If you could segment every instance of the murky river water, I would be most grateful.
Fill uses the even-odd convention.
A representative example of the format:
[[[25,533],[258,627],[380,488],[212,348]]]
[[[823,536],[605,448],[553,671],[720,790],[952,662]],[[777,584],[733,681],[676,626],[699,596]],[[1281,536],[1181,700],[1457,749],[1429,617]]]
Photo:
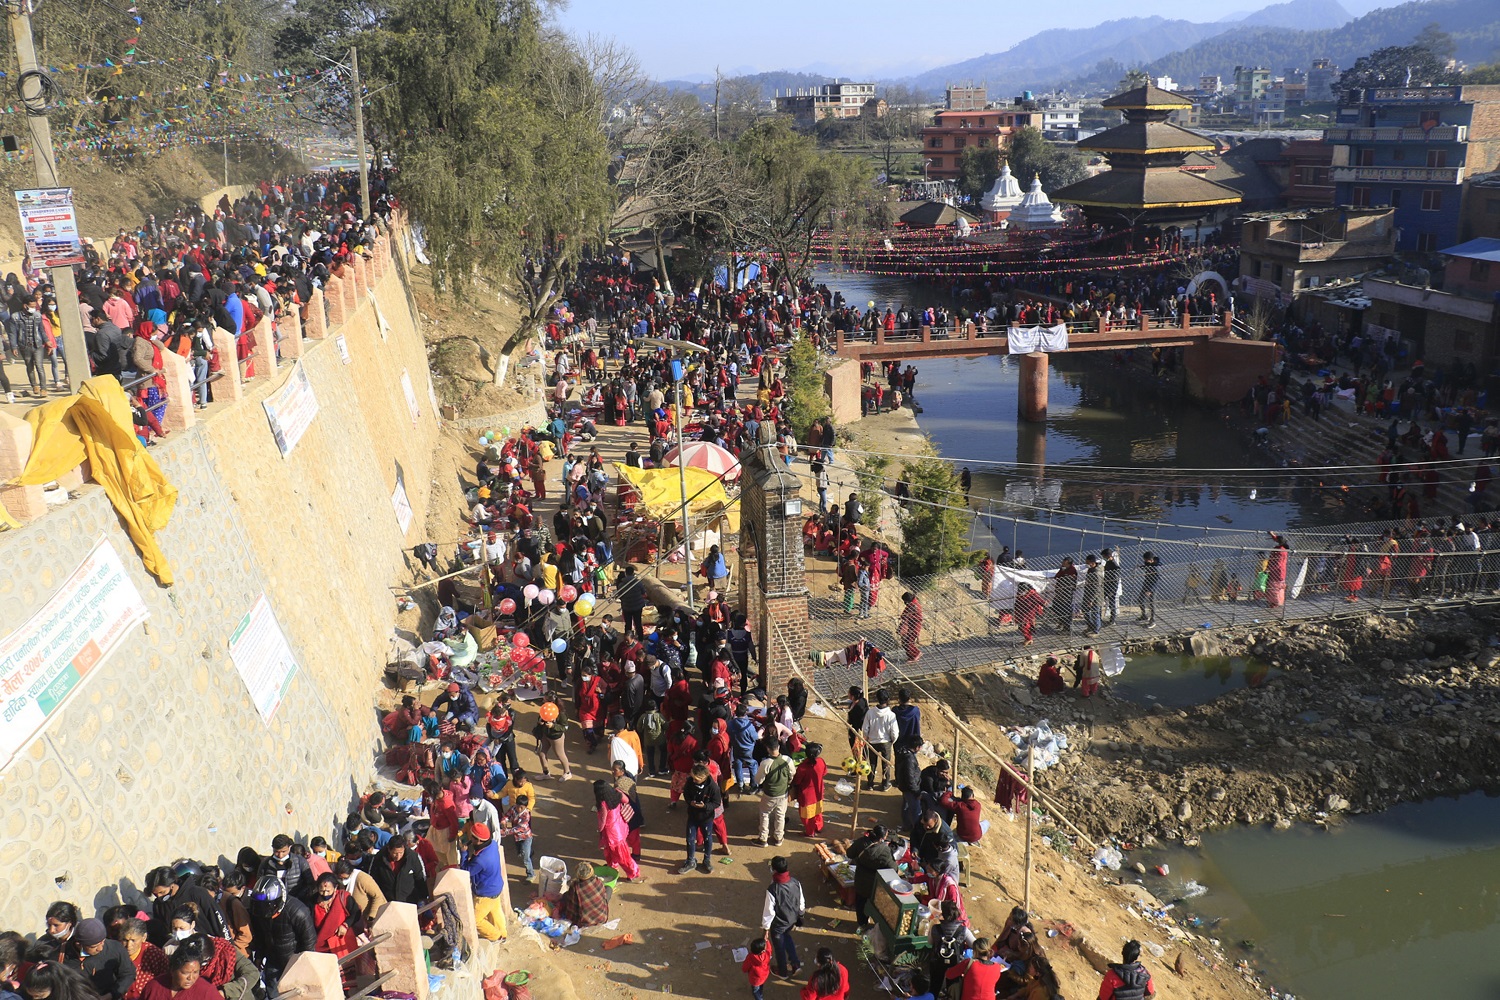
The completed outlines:
[[[1353,818],[1335,830],[1232,829],[1206,838],[1201,850],[1169,854],[1170,878],[1145,877],[1148,886],[1168,900],[1181,896],[1188,878],[1207,886],[1209,892],[1184,904],[1235,955],[1249,955],[1281,987],[1304,999],[1440,997],[1444,1000],[1500,1000],[1500,799],[1475,795],[1396,807],[1378,816]],[[1265,465],[1215,412],[1188,403],[1164,380],[1155,384],[1138,372],[1113,369],[1096,354],[1086,361],[1055,360],[1050,374],[1049,415],[1044,432],[1017,420],[1018,371],[1008,357],[918,362],[919,424],[944,454],[975,472],[975,493],[1008,513],[1119,532],[1121,518],[1172,522],[1174,529],[1137,529],[1146,537],[1185,537],[1206,527],[1265,529],[1338,523],[1356,518],[1322,493],[1267,483],[1220,486],[1207,474],[1195,484],[1176,479],[1168,470],[1251,467]],[[1232,687],[1258,684],[1263,668],[1250,662],[1142,656],[1113,682],[1122,697],[1179,705],[1203,702]],[[924,306],[939,299],[934,291],[899,280],[857,275],[822,275],[821,279],[857,304]],[[1015,527],[995,524],[998,541],[1040,553],[1050,550],[1046,529]],[[1158,484],[1123,483],[1150,476],[1067,472],[1068,464],[1163,470]],[[1002,464],[1046,462],[1050,491]],[[1026,511],[1015,501],[1052,509]]]

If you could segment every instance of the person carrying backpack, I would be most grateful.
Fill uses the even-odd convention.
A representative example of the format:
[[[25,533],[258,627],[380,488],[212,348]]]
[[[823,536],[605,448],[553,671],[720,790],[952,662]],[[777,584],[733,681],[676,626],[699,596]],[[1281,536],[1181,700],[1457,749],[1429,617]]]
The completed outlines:
[[[960,920],[957,907],[952,901],[944,901],[941,907],[941,920],[930,927],[929,936],[932,945],[929,960],[929,979],[935,990],[940,992],[944,990],[948,970],[963,960],[964,953],[974,944],[975,939],[969,928]]]

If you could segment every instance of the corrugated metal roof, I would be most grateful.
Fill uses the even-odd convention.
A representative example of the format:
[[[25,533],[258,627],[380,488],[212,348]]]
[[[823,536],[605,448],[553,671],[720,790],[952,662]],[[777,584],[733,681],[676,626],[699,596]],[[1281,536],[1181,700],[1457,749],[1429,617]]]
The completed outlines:
[[[1438,251],[1444,255],[1455,257],[1493,262],[1500,262],[1500,239],[1492,238],[1479,238],[1456,246]]]

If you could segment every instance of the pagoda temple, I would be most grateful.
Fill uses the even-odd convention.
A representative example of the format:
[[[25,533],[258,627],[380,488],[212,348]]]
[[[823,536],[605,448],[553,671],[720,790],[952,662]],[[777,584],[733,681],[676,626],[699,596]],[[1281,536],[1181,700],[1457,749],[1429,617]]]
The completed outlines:
[[[1190,108],[1191,103],[1177,95],[1148,84],[1104,100],[1101,106],[1123,112],[1126,122],[1077,143],[1078,150],[1102,153],[1111,168],[1059,190],[1053,195],[1058,201],[1080,205],[1090,221],[1112,226],[1176,226],[1204,219],[1241,200],[1238,192],[1181,169],[1190,154],[1215,151],[1215,144],[1202,136],[1166,121],[1173,111]]]

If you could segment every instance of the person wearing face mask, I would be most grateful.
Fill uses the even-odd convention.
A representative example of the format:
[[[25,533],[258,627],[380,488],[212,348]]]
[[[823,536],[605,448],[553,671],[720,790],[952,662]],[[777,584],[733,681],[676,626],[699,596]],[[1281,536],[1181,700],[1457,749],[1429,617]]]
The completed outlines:
[[[334,866],[333,872],[340,880],[343,889],[350,893],[355,909],[359,911],[367,925],[372,924],[388,901],[370,874],[354,867],[346,857],[338,861]]]
[[[102,1000],[123,1000],[136,980],[136,969],[123,943],[107,938],[105,925],[98,919],[88,918],[78,924],[73,940],[76,946],[80,967]]]
[[[237,967],[243,959],[229,940],[199,934],[195,929],[198,914],[195,905],[185,904],[173,913],[171,925],[171,938],[162,950],[170,959],[183,949],[193,950],[201,963],[200,976],[217,989],[221,989],[237,977]],[[253,963],[243,960],[254,982],[258,982],[258,972],[253,969]]]
[[[281,881],[274,876],[264,876],[256,882],[251,913],[253,934],[252,955],[261,966],[263,983],[268,997],[279,993],[280,975],[296,953],[313,951],[316,941],[316,929],[310,909],[299,900],[290,896]],[[164,1000],[161,996],[149,1000]]]
[[[353,902],[351,894],[342,888],[337,877],[332,872],[317,878],[313,918],[316,929],[315,950],[342,958],[356,947],[356,938],[362,927],[361,913]]]
[[[301,899],[308,895],[311,888],[312,878],[307,861],[292,851],[293,839],[285,834],[277,834],[272,841],[272,854],[262,862],[260,875],[277,877],[283,882],[289,895]]]
[[[81,913],[76,905],[65,901],[57,901],[50,905],[45,914],[46,931],[40,940],[53,944],[60,954],[68,950],[72,945],[72,939],[76,929],[82,918]]]
[[[39,311],[37,298],[33,295],[25,300],[24,309],[15,318],[15,336],[30,386],[29,396],[40,398],[45,396],[45,378],[43,367],[52,350],[48,344],[46,331]]]
[[[150,940],[159,947],[165,945],[170,936],[171,919],[179,906],[190,903],[197,909],[196,930],[217,937],[229,938],[229,931],[215,898],[196,882],[196,877],[202,868],[196,862],[179,861],[172,867],[160,867],[148,873],[146,879],[146,892],[151,901],[151,917],[148,927]]]

